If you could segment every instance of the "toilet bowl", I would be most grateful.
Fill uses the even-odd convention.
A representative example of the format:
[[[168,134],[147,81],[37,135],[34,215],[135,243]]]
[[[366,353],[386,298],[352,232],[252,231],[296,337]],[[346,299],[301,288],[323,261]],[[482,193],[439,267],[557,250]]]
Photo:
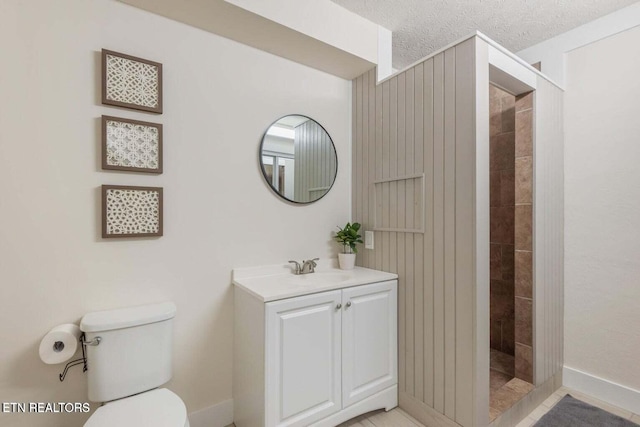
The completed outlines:
[[[160,427],[189,427],[186,408],[182,400],[176,394],[165,388],[150,391],[108,403],[98,408],[84,425],[84,427],[143,427],[147,426]]]
[[[85,423],[83,427],[189,427],[186,408],[181,398],[167,388],[158,388],[169,381],[172,375],[172,345],[173,321],[177,307],[171,302],[90,313],[83,317],[80,328],[84,333],[84,345],[86,349],[89,399],[94,402],[104,402]]]

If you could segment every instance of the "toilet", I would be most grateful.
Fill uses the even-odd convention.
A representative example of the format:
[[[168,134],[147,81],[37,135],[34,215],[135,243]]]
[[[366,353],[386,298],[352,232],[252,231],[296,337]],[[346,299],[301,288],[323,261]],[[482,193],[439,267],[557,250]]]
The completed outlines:
[[[173,319],[176,313],[176,305],[171,302],[157,304],[88,313],[82,319],[80,327],[84,334],[88,371],[88,396],[90,401],[103,403],[85,423],[83,427],[138,427],[143,426],[166,427],[190,427],[185,405],[178,395],[165,388],[159,388],[172,378],[172,343]]]

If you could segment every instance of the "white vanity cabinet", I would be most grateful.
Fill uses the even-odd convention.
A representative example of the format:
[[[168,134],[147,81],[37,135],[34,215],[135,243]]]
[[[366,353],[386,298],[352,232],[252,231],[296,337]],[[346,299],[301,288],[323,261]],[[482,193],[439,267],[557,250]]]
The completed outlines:
[[[397,280],[393,279],[373,283],[352,285],[346,279],[347,286],[280,299],[266,301],[251,290],[238,285],[235,289],[234,420],[237,427],[279,427],[334,426],[363,413],[382,408],[389,410],[397,405]],[[311,280],[322,282],[321,275]],[[307,286],[309,291],[317,290],[315,286]]]
[[[269,303],[266,306],[266,390],[267,394],[266,409],[266,426],[304,426],[333,414],[341,409],[341,380],[342,374],[341,353],[342,313],[340,308],[342,291],[331,291]]]
[[[343,289],[342,294],[342,359],[342,397],[343,407],[347,407],[389,387],[397,384],[397,280]]]

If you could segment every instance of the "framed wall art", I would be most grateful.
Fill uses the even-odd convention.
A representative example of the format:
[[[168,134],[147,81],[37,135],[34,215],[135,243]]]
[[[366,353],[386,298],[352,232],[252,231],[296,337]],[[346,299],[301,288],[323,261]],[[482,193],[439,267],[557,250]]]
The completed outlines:
[[[134,237],[150,237],[163,235],[163,187],[147,187],[102,185],[102,238]]]
[[[163,128],[161,124],[139,121],[108,116],[102,116],[102,169],[161,174],[163,170],[163,159],[162,155],[163,143]]]
[[[162,64],[108,50],[102,49],[102,104],[128,108],[161,114],[162,110]]]

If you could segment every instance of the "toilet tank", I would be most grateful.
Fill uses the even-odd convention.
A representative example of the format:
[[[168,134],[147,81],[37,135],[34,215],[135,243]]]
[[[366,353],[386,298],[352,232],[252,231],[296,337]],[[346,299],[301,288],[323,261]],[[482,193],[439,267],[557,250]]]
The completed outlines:
[[[95,402],[105,402],[129,396],[155,388],[169,381],[172,375],[172,347],[173,321],[177,307],[171,302],[88,313],[82,319],[80,326],[85,335],[85,341],[89,343],[100,341],[98,345],[86,345],[88,372],[88,399]]]

